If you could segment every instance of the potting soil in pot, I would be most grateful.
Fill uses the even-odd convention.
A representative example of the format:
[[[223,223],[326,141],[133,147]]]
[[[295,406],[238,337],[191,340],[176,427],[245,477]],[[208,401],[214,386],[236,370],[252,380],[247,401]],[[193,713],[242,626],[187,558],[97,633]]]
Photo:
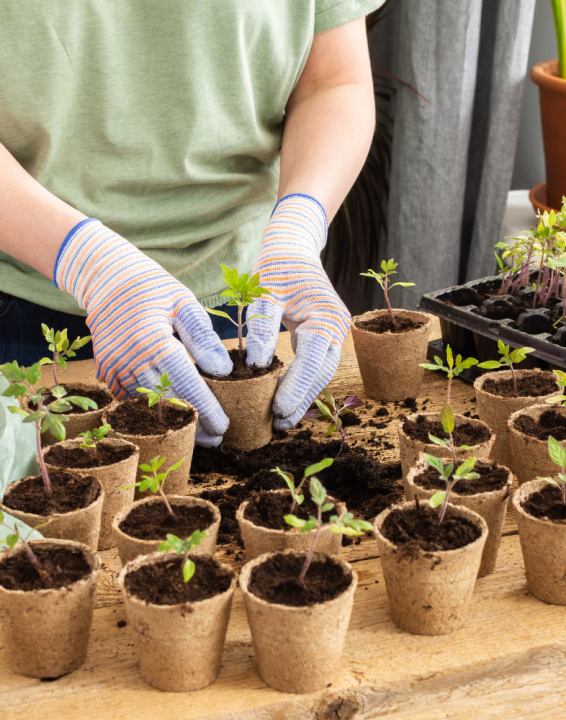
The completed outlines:
[[[278,553],[253,568],[248,588],[250,592],[267,602],[297,607],[313,605],[332,600],[342,594],[352,583],[352,575],[330,557],[312,560],[303,582],[299,583],[298,579],[306,557]]]
[[[150,565],[145,565],[127,574],[125,584],[127,591],[146,602],[161,605],[175,605],[181,603],[188,603],[206,600],[229,589],[234,573],[211,557],[198,555],[194,557],[195,571],[193,576],[188,583],[184,583],[182,569],[183,557],[180,556]]]
[[[62,514],[89,507],[100,495],[100,484],[93,476],[82,476],[61,470],[51,470],[49,474],[51,489],[50,495],[46,495],[43,479],[41,474],[24,483],[9,487],[3,499],[3,503],[6,507],[23,512],[46,516],[53,514]]]
[[[501,397],[539,397],[551,394],[556,390],[556,384],[553,379],[548,376],[538,373],[535,375],[523,375],[517,378],[517,395],[515,395],[512,378],[488,378],[483,385],[483,390],[493,395]]]
[[[40,569],[39,573],[32,563],[27,553],[22,552],[10,555],[0,563],[0,585],[9,590],[20,590],[26,592],[47,589],[56,589],[69,586],[91,573],[91,567],[80,550],[68,547],[40,547],[34,546],[33,551]]]
[[[514,420],[514,425],[516,429],[526,435],[543,441],[547,441],[550,435],[559,441],[566,440],[566,416],[550,408],[542,413],[538,421],[529,416],[520,416]]]
[[[214,521],[213,515],[209,508],[198,505],[175,505],[173,501],[169,501],[173,511],[173,516],[168,511],[164,502],[143,503],[134,507],[119,525],[120,530],[130,536],[142,540],[160,540],[165,539],[167,534],[173,534],[186,539],[196,530],[206,530]]]
[[[521,505],[524,511],[533,517],[561,524],[566,524],[566,505],[562,501],[562,495],[560,489],[549,483],[541,489],[531,494]]]
[[[169,430],[179,430],[192,422],[195,416],[195,412],[192,407],[184,408],[164,401],[161,416],[160,423],[156,404],[151,407],[147,404],[147,397],[129,397],[107,416],[108,422],[114,431],[128,435],[163,435]]]
[[[104,389],[93,386],[87,389],[83,387],[78,388],[71,384],[62,384],[68,395],[72,395],[80,397],[85,397],[94,401],[97,405],[97,409],[102,409],[110,404],[113,400],[108,395],[108,391]],[[66,413],[68,415],[78,415],[93,411],[93,408],[88,408],[85,410],[77,406],[73,405],[71,410]],[[51,403],[57,399],[49,392],[44,398],[44,404]]]
[[[492,492],[502,488],[508,483],[508,470],[504,467],[487,461],[477,460],[474,466],[474,472],[480,473],[480,478],[475,480],[458,480],[454,487],[454,491],[460,495],[472,495],[480,493]],[[440,478],[437,470],[428,466],[424,471],[414,478],[414,483],[423,488],[429,490],[445,490],[445,482]],[[463,461],[457,463],[457,468],[461,465]]]
[[[414,321],[408,317],[395,317],[395,324],[392,323],[391,318],[387,315],[383,315],[366,320],[356,320],[356,327],[366,331],[373,332],[379,334],[387,332],[395,334],[410,332],[419,328],[423,327],[424,323]]]
[[[292,500],[290,493],[275,493],[262,490],[258,493],[254,493],[249,501],[244,513],[244,518],[257,526],[278,530],[291,530],[291,526],[283,518],[291,512]],[[305,496],[303,503],[294,507],[293,514],[297,517],[306,520],[311,516],[317,516],[317,506],[311,499]],[[331,516],[338,512],[335,508],[330,511],[322,513],[322,522],[328,522]],[[305,487],[305,492],[309,491]]]
[[[244,348],[241,357],[237,348],[228,351],[233,364],[233,370],[229,375],[220,377],[215,376],[205,373],[199,369],[200,374],[208,378],[217,379],[224,381],[231,381],[246,380],[264,376],[282,367],[282,363],[277,356],[274,356],[271,364],[266,367],[248,366],[246,362],[247,352]]]
[[[443,430],[440,420],[433,420],[423,415],[419,415],[416,420],[412,420],[406,417],[401,419],[403,423],[402,427],[404,432],[412,438],[426,444],[430,444],[429,433],[441,439],[448,439],[448,435]],[[489,441],[490,435],[488,428],[484,426],[465,422],[455,427],[453,434],[453,438],[456,446],[466,445],[473,446]]]
[[[62,447],[56,444],[51,447],[48,456],[48,464],[73,469],[96,468],[115,464],[124,460],[132,456],[136,451],[135,446],[106,446],[103,442],[97,444],[96,452],[92,449],[87,449],[78,447],[74,448],[70,448]]]

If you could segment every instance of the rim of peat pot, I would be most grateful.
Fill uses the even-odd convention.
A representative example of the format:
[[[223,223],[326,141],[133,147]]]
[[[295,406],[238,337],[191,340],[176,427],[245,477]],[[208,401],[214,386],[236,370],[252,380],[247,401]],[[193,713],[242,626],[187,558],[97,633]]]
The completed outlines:
[[[354,326],[359,331],[368,335],[380,337],[384,335],[410,335],[417,332],[423,332],[427,327],[430,332],[432,325],[432,318],[427,312],[416,310],[409,310],[402,308],[391,308],[395,317],[409,317],[417,322],[423,322],[423,327],[411,329],[403,333],[392,333],[390,330],[383,333],[376,333],[365,329],[356,324],[360,321],[371,319],[376,316],[389,315],[388,309],[373,309],[359,315],[353,316],[350,324]]]

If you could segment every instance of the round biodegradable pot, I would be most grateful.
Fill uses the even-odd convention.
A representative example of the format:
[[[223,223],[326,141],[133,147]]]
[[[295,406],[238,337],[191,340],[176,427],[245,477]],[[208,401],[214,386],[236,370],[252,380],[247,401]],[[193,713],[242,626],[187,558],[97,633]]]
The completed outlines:
[[[147,602],[129,593],[125,587],[125,576],[145,565],[154,564],[168,557],[175,558],[175,552],[152,554],[137,558],[126,565],[119,575],[118,582],[124,598],[128,621],[133,633],[135,650],[143,679],[152,686],[160,690],[170,692],[186,692],[203,688],[215,681],[221,669],[221,658],[236,582],[235,574],[227,590],[208,599],[195,602],[172,605],[159,605]],[[191,556],[198,563],[198,556],[191,552]]]
[[[488,535],[484,546],[478,575],[478,579],[494,571],[495,567],[513,479],[511,471],[506,468],[507,474],[507,482],[502,488],[489,492],[484,492],[473,494],[458,494],[458,483],[450,494],[450,499],[453,505],[465,507],[481,516],[486,522],[488,529]],[[437,491],[423,488],[415,483],[415,478],[429,467],[424,460],[410,470],[404,482],[405,496],[408,501],[421,500],[427,500]]]
[[[425,443],[410,436],[403,429],[403,420],[401,420],[398,427],[399,446],[403,477],[406,477],[411,468],[415,466],[420,460],[421,453],[427,453],[442,458],[452,457],[447,449],[431,443]],[[495,435],[485,423],[459,414],[454,414],[455,428],[466,422],[474,426],[484,426],[492,433],[487,441],[473,446],[471,450],[458,452],[458,459],[464,459],[471,456],[477,459],[488,459],[495,440]],[[419,416],[423,416],[440,421],[440,412],[421,412],[408,415],[407,419],[414,420]]]
[[[195,414],[193,421],[178,430],[168,430],[165,434],[155,435],[134,435],[111,430],[109,433],[110,437],[127,441],[139,447],[139,464],[148,464],[153,457],[160,456],[165,456],[166,460],[162,469],[169,467],[184,458],[182,465],[176,470],[171,472],[165,481],[164,492],[168,495],[187,495],[189,491],[190,471],[195,441],[195,435],[198,418],[198,412],[193,407]],[[136,487],[133,496],[137,499],[151,495],[150,491],[141,494]],[[144,473],[138,466],[135,482],[140,482]],[[103,418],[103,423],[112,424],[106,413]]]
[[[119,526],[134,508],[143,504],[164,503],[160,496],[154,496],[137,501],[113,517],[112,528],[115,541],[123,566],[139,556],[157,552],[159,545],[166,540],[165,536],[159,540],[142,540],[131,536],[123,532]],[[207,536],[200,541],[202,542],[191,551],[196,555],[214,555],[221,517],[218,508],[209,501],[190,496],[167,495],[169,502],[174,506],[197,506],[209,508],[213,515],[213,523],[207,527],[198,529],[208,532]]]
[[[0,501],[0,510],[23,522],[32,528],[43,525],[40,529],[41,534],[46,538],[58,539],[72,541],[83,544],[95,551],[98,547],[102,511],[104,500],[104,492],[101,486],[99,496],[87,507],[65,513],[54,513],[48,516],[25,512],[4,505],[3,501]],[[10,484],[9,488],[12,489],[38,476],[29,476]]]
[[[476,393],[478,413],[481,420],[487,424],[496,436],[490,455],[490,459],[516,472],[513,463],[510,438],[507,427],[509,416],[516,411],[544,402],[548,398],[557,393],[557,389],[548,395],[536,397],[529,396],[505,397],[492,394],[483,389],[487,379],[511,379],[512,375],[510,370],[487,373],[475,379],[474,388]],[[556,378],[551,371],[531,370],[514,370],[518,379],[531,376],[549,377],[553,383]]]
[[[551,604],[566,605],[566,584],[564,580],[566,576],[566,524],[557,523],[530,515],[522,507],[522,503],[531,495],[547,485],[546,480],[532,480],[522,485],[514,494],[512,502],[515,509],[528,589],[531,594],[538,599]]]
[[[32,548],[65,546],[80,549],[91,568],[90,574],[67,587],[31,591],[9,590],[0,585],[0,627],[8,666],[16,672],[29,677],[42,678],[56,678],[74,671],[82,665],[86,658],[96,597],[97,582],[101,565],[100,559],[93,550],[81,544],[64,540],[37,540],[29,542]],[[0,554],[0,562],[10,554],[6,548]],[[26,552],[19,544],[14,552],[19,553]]]
[[[240,450],[248,451],[262,447],[269,443],[272,438],[273,422],[272,405],[282,367],[281,366],[264,376],[243,380],[227,380],[202,376],[231,422],[224,436],[224,443]]]
[[[339,666],[346,634],[349,623],[358,576],[347,563],[334,556],[332,560],[352,574],[352,581],[349,587],[335,599],[308,607],[295,607],[269,603],[250,592],[248,588],[253,568],[271,558],[273,554],[269,552],[243,565],[239,580],[244,600],[260,675],[265,683],[279,691],[291,693],[307,693],[326,688],[333,680]],[[285,552],[297,555],[306,558],[306,553]],[[312,559],[326,557],[316,552]]]
[[[426,362],[428,341],[432,326],[432,318],[422,312],[393,309],[394,317],[404,318],[423,323],[423,327],[402,333],[375,333],[356,326],[358,322],[388,315],[388,310],[376,310],[354,317],[350,326],[356,354],[365,392],[371,399],[382,401],[394,401],[418,397],[423,379],[424,368],[419,367],[419,363]]]
[[[519,485],[534,479],[538,476],[555,476],[557,467],[550,458],[548,451],[548,439],[542,440],[526,435],[515,427],[515,421],[522,416],[528,416],[537,421],[545,411],[552,410],[566,416],[566,406],[545,404],[543,405],[535,405],[513,413],[508,420],[508,431],[511,442],[514,469]],[[561,441],[562,445],[566,446],[566,441]]]
[[[386,518],[393,509],[414,507],[414,503],[408,502],[384,510],[374,521],[374,532],[378,544],[391,612],[392,620],[402,629],[417,635],[440,635],[450,633],[462,626],[466,619],[488,532],[486,521],[476,513],[466,508],[448,505],[452,512],[474,523],[481,531],[480,537],[472,543],[455,550],[428,552],[422,551],[406,551],[404,547],[395,545],[382,534],[381,529]]]
[[[265,553],[273,553],[286,550],[300,551],[308,551],[315,531],[302,533],[296,528],[289,527],[289,530],[282,530],[272,529],[256,525],[243,516],[248,505],[248,501],[244,501],[238,508],[236,515],[244,543],[247,562]],[[329,555],[338,555],[340,551],[342,536],[334,533],[328,532],[322,534],[317,543],[317,551]],[[333,498],[329,497],[327,501],[335,503],[335,510],[340,518],[346,514],[347,510],[346,506]],[[288,493],[288,490],[275,490],[274,493]]]
[[[88,468],[73,469],[73,471],[86,475],[94,476],[102,486],[104,493],[102,509],[98,550],[104,550],[114,547],[115,543],[112,528],[112,522],[115,515],[130,506],[134,501],[134,487],[124,490],[120,489],[135,482],[139,461],[139,449],[131,443],[121,439],[105,439],[99,444],[106,447],[132,447],[135,451],[130,457],[110,465]],[[74,449],[79,447],[83,439],[75,439],[56,444],[66,449]],[[45,459],[48,469],[59,466],[52,466],[49,462],[50,449],[56,446],[51,446],[45,453]]]

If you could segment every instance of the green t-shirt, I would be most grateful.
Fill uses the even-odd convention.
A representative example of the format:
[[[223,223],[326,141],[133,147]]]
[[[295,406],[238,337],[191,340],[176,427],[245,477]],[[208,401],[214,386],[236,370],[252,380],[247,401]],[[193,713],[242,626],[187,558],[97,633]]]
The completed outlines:
[[[285,105],[306,63],[314,34],[354,20],[381,6],[383,0],[76,0],[11,0],[0,3],[0,140],[28,172],[55,195],[124,236],[190,288],[205,305],[217,305],[223,286],[219,265],[220,261],[243,272],[251,269],[276,198]],[[38,272],[0,252],[0,290],[61,311],[82,314],[75,301]]]

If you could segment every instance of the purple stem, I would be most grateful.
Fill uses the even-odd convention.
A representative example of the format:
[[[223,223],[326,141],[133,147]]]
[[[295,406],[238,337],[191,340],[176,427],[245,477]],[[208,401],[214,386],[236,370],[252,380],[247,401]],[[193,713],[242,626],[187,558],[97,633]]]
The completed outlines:
[[[52,372],[55,386],[59,385],[58,384],[58,380],[56,374],[56,367],[57,353],[54,353],[53,357]]]
[[[238,306],[238,332],[239,354],[240,358],[244,357],[243,356],[243,346],[242,325],[242,314],[243,310],[242,306]]]
[[[158,419],[161,424],[162,418],[162,411],[163,401],[163,397],[160,397],[158,401]]]
[[[159,489],[159,491],[164,502],[166,506],[168,512],[172,517],[174,514],[170,504],[164,492],[163,493],[163,488],[160,484]]]
[[[51,493],[50,480],[44,460],[43,452],[41,444],[41,427],[40,422],[35,422],[36,430],[36,440],[39,462],[44,482],[45,488],[45,493],[48,497]],[[41,408],[41,402],[40,405]]]
[[[387,306],[392,322],[393,325],[395,325],[395,319],[392,310],[390,302],[388,296],[387,287],[388,283],[386,278],[383,286],[385,298]]]
[[[514,370],[513,365],[511,362],[509,366],[512,374],[514,392],[514,396],[516,397],[518,392],[516,376]]]

